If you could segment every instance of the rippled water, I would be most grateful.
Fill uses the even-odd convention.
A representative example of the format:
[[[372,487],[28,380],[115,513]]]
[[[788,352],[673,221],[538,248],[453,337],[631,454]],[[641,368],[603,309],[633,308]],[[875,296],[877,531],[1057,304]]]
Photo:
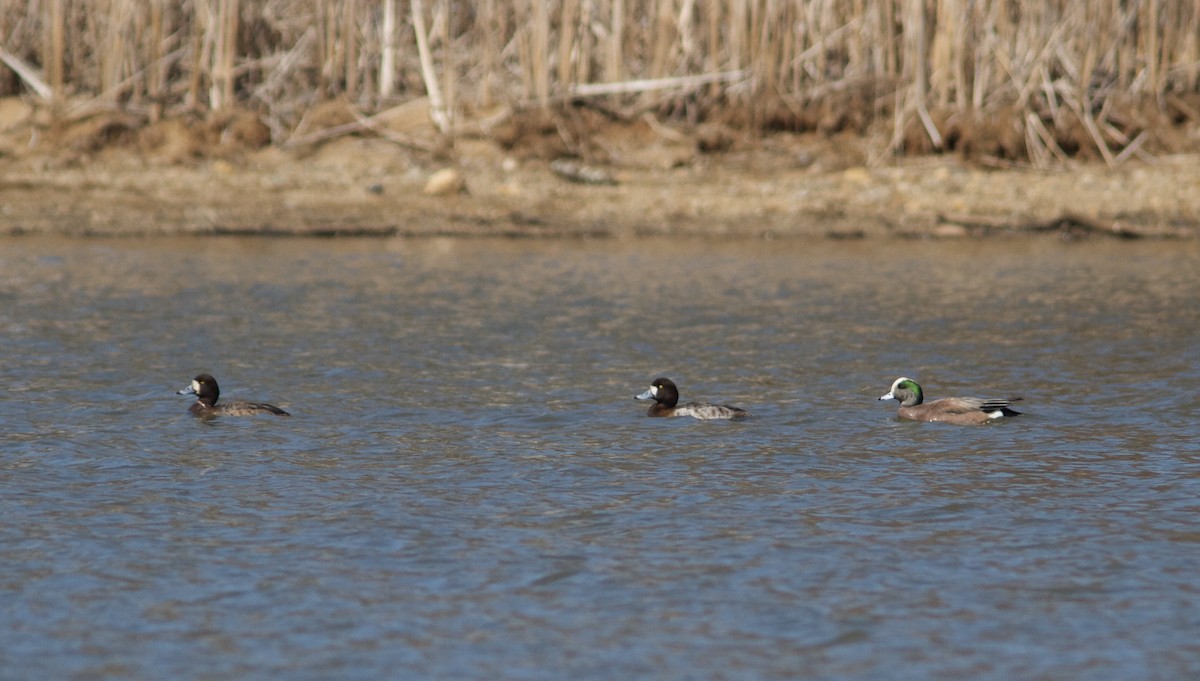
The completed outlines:
[[[0,242],[0,669],[3,678],[244,679],[678,679],[1179,679],[1200,676],[1200,247],[1189,243],[1065,243],[1037,240],[954,243],[173,239],[112,241],[6,238]],[[1024,396],[1023,417],[980,428],[898,422],[894,404],[875,401],[899,374],[921,379],[928,395]],[[748,408],[755,416],[744,424],[643,418],[646,404],[630,399],[661,374],[675,379],[686,399],[709,399]],[[274,402],[294,418],[193,420],[176,391],[202,370],[218,376],[225,396]]]

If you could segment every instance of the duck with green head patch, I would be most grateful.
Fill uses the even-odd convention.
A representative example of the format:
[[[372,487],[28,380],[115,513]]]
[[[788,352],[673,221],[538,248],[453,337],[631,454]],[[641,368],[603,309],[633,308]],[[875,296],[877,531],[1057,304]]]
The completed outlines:
[[[1009,404],[1022,398],[1018,397],[1003,399],[985,399],[969,397],[957,397],[943,398],[925,403],[922,388],[916,381],[905,377],[900,377],[894,381],[889,392],[877,399],[882,400],[894,399],[900,402],[897,414],[900,419],[917,421],[938,422],[962,425],[976,425],[988,423],[1001,418],[1017,416],[1021,413],[1011,409]]]

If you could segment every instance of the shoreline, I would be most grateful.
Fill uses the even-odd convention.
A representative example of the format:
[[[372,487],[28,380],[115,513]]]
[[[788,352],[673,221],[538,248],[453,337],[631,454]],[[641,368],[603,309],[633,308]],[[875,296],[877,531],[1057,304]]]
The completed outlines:
[[[620,238],[646,236],[863,239],[882,238],[979,238],[1050,233],[1070,237],[1194,239],[1200,236],[1200,156],[1174,156],[1112,168],[1082,163],[1061,170],[987,169],[952,156],[928,156],[872,167],[821,137],[778,135],[751,148],[705,155],[686,145],[659,142],[617,154],[608,162],[557,164],[481,139],[460,140],[440,159],[412,154],[381,139],[348,137],[296,152],[269,147],[228,157],[166,161],[132,148],[117,147],[65,161],[50,155],[0,156],[0,235],[35,234],[94,237],[196,235],[363,237],[423,236],[541,238]]]

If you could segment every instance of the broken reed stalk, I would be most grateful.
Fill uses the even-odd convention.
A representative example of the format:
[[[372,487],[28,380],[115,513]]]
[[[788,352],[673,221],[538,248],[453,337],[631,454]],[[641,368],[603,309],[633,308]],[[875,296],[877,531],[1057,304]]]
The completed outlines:
[[[38,76],[35,70],[15,56],[2,48],[0,48],[0,62],[12,69],[22,81],[40,97],[46,101],[53,101],[53,89]]]
[[[712,83],[744,81],[750,76],[749,70],[739,70],[719,73],[667,78],[634,80],[616,83],[581,84],[570,89],[568,94],[573,97],[588,97],[617,94],[627,94],[642,93],[659,90],[697,90],[700,86]]]
[[[411,0],[412,20],[419,57],[421,70],[425,85],[427,95],[430,101],[430,116],[433,123],[441,134],[449,134],[450,129],[449,120],[431,55],[424,20],[424,0]]]

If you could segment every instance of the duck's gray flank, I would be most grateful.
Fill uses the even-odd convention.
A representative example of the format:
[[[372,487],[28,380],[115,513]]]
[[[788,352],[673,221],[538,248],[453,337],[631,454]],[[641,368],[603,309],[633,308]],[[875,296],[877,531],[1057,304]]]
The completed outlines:
[[[291,416],[288,412],[271,404],[238,400],[230,402],[218,404],[220,392],[216,379],[208,374],[198,374],[190,384],[176,392],[182,395],[194,394],[198,398],[189,408],[189,412],[198,417],[207,418],[224,415],[229,416],[247,416],[261,414],[271,414],[279,416]]]
[[[656,401],[647,411],[647,416],[658,417],[690,416],[702,420],[714,420],[718,419],[735,420],[749,416],[749,412],[741,408],[723,405],[695,402],[678,405],[679,395],[677,387],[673,381],[665,377],[655,378],[648,390],[634,396],[635,399]]]

